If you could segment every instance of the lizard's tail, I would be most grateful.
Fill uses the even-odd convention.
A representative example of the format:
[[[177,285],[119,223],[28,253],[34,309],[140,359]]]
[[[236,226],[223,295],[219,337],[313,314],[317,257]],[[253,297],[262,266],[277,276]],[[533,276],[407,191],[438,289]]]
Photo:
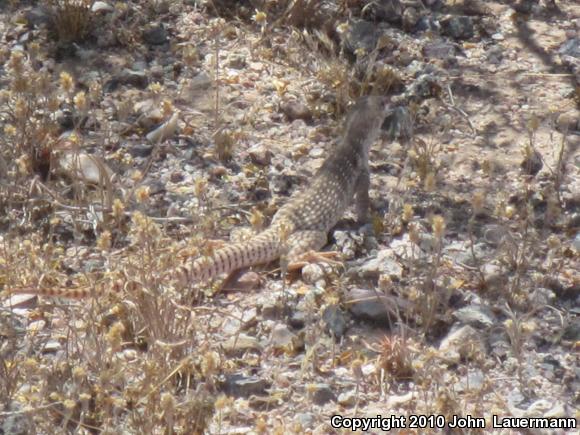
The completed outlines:
[[[279,229],[275,227],[272,227],[244,242],[229,245],[214,252],[211,256],[199,258],[192,263],[181,267],[181,278],[187,282],[195,282],[206,281],[219,275],[227,273],[245,267],[258,264],[267,263],[280,257],[281,251],[281,247]]]

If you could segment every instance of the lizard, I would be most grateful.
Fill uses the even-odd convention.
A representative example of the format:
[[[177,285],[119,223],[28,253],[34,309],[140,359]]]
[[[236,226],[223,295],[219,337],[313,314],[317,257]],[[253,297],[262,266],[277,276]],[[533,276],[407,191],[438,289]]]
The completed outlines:
[[[230,244],[215,251],[212,255],[199,258],[190,263],[179,267],[177,273],[181,282],[186,283],[207,281],[219,275],[226,274],[242,268],[265,263],[284,257],[288,263],[292,263],[307,253],[320,250],[327,242],[328,233],[336,224],[342,216],[345,210],[354,200],[356,205],[357,219],[361,222],[368,222],[370,205],[369,194],[370,181],[369,158],[370,148],[379,135],[382,124],[390,108],[387,97],[375,96],[360,97],[349,111],[343,136],[337,147],[328,155],[314,176],[310,185],[290,198],[275,214],[269,227],[245,242]]]
[[[347,115],[345,131],[341,141],[325,160],[314,176],[311,184],[304,190],[291,197],[289,201],[277,211],[267,229],[244,242],[231,244],[217,250],[211,256],[198,258],[190,264],[176,266],[176,274],[181,283],[201,282],[249,266],[268,263],[282,257],[292,263],[308,252],[320,250],[327,242],[327,234],[342,216],[345,209],[355,200],[358,220],[367,223],[369,216],[369,190],[370,184],[369,155],[370,147],[379,135],[382,124],[387,115],[393,111],[386,97],[368,96],[358,99]],[[42,294],[46,296],[81,299],[91,296],[91,288],[48,288],[24,287],[11,289],[10,293],[23,293]],[[122,287],[117,284],[113,290],[118,294]]]

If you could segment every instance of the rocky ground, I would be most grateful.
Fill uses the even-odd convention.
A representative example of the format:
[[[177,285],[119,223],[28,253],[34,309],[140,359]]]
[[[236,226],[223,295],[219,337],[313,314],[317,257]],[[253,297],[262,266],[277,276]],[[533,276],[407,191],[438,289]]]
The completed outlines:
[[[59,1],[16,1],[0,4],[0,336],[0,433],[345,433],[348,429],[333,427],[331,417],[393,417],[404,423],[397,433],[521,433],[515,428],[493,428],[493,417],[556,417],[576,419],[580,416],[580,149],[580,6],[574,1],[383,0],[375,1],[167,1],[87,2]],[[399,108],[370,154],[373,225],[359,226],[350,209],[331,235],[328,249],[341,252],[341,262],[308,264],[301,272],[283,277],[277,264],[263,265],[210,284],[180,283],[173,272],[177,265],[211,252],[227,240],[243,240],[263,228],[292,193],[304,187],[339,137],[349,102],[366,93],[389,95]],[[484,419],[485,429],[451,428],[448,423],[467,416]],[[574,433],[569,430],[527,429],[527,433]],[[46,296],[64,292],[78,299]]]

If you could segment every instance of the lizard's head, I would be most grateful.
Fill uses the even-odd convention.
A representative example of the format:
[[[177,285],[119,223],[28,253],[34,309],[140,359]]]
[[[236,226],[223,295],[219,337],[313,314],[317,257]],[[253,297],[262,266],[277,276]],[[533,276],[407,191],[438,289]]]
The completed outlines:
[[[350,144],[357,144],[361,146],[366,152],[379,135],[381,126],[387,115],[390,104],[389,98],[382,96],[367,96],[359,98],[349,111],[346,124],[345,140]]]

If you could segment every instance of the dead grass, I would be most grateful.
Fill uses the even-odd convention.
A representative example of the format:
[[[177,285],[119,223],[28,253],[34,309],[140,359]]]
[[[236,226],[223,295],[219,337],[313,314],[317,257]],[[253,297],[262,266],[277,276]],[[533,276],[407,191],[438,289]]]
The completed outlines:
[[[339,271],[322,294],[289,281],[275,307],[282,313],[292,311],[291,290],[307,305],[311,318],[288,348],[276,348],[268,342],[273,325],[288,320],[265,312],[268,305],[251,306],[252,292],[217,294],[218,286],[196,286],[179,281],[175,267],[200,255],[210,255],[219,239],[243,222],[261,229],[268,206],[226,207],[214,188],[249,190],[231,174],[251,138],[229,118],[229,108],[221,104],[232,80],[218,58],[229,48],[226,21],[217,21],[209,31],[208,47],[179,47],[173,52],[190,69],[199,68],[208,52],[214,55],[214,110],[203,120],[210,126],[206,139],[212,146],[194,152],[186,164],[204,169],[192,178],[192,208],[187,227],[174,223],[173,216],[152,217],[156,199],[145,182],[162,159],[184,151],[165,146],[165,136],[156,136],[153,156],[137,170],[131,157],[116,148],[121,141],[135,139],[128,133],[116,141],[103,138],[91,142],[82,124],[93,113],[115,113],[90,134],[113,136],[113,123],[132,123],[136,117],[133,100],[107,101],[101,81],[79,84],[71,72],[37,69],[34,62],[44,55],[42,43],[31,42],[26,53],[16,51],[3,60],[8,85],[0,95],[0,215],[0,289],[4,292],[27,289],[47,295],[78,297],[76,301],[41,297],[26,307],[4,305],[0,310],[0,403],[0,419],[23,425],[25,433],[75,432],[80,433],[184,433],[227,432],[234,425],[253,428],[257,433],[300,433],[305,429],[275,412],[310,412],[317,383],[338,383],[332,387],[356,390],[355,402],[338,411],[360,413],[372,405],[412,393],[414,400],[397,406],[398,412],[451,415],[488,414],[491,402],[505,404],[496,378],[511,375],[529,399],[540,394],[538,385],[526,385],[526,344],[533,339],[534,322],[548,305],[530,296],[539,285],[566,273],[574,256],[561,234],[568,144],[565,134],[553,144],[558,153],[547,184],[540,185],[527,165],[515,178],[516,190],[502,191],[492,184],[466,192],[448,191],[453,170],[441,163],[449,149],[443,137],[451,131],[450,126],[422,134],[396,157],[398,183],[388,210],[373,221],[380,247],[405,237],[412,249],[398,259],[405,269],[400,281],[383,278],[374,284],[386,295],[406,301],[393,320],[388,335],[368,338],[352,334],[339,341],[328,337],[318,315],[325,305],[337,304],[351,282]],[[365,74],[356,73],[335,42],[313,30],[308,19],[313,3],[306,1],[253,13],[252,29],[261,36],[252,53],[270,60],[280,55],[267,42],[285,17],[302,31],[288,31],[285,68],[305,71],[335,98],[329,102],[314,92],[306,98],[318,123],[340,118],[351,99],[363,93],[388,93],[407,79],[377,60],[386,40],[370,53],[358,52],[358,62],[366,64]],[[467,293],[502,305],[499,327],[508,339],[516,370],[506,375],[475,347],[456,360],[448,359],[436,348],[454,321],[452,315]],[[51,0],[59,42],[80,42],[93,32],[89,1]],[[117,163],[129,181],[120,188],[100,170],[99,182],[88,183],[56,170],[63,152],[71,152],[77,160],[91,147],[104,164]],[[265,396],[227,397],[222,391],[225,374],[257,374],[272,383]],[[155,82],[138,97],[153,99],[167,122],[179,109],[172,88]],[[474,246],[484,237],[481,220],[506,230],[485,259]],[[466,242],[473,261],[469,265],[453,263],[444,247],[456,239]],[[236,340],[241,333],[256,339],[253,348],[231,351],[223,344],[234,323]],[[531,121],[522,148],[524,161],[532,162],[537,147],[537,121]],[[457,391],[456,384],[471,371],[480,371],[487,378],[480,389]],[[293,84],[278,77],[267,86],[280,97],[294,91]],[[448,113],[450,125],[470,126],[457,101]],[[72,133],[64,136],[55,112],[65,107],[70,113]],[[492,283],[483,266],[491,261],[501,266],[499,279]],[[258,170],[242,163],[237,173],[266,177],[268,168]],[[470,206],[459,225],[450,212],[466,203]],[[152,1],[146,13],[162,13],[169,5]],[[243,121],[259,127],[258,109]],[[413,116],[428,109],[417,103]],[[486,182],[495,175],[483,169]],[[278,284],[278,273],[267,277]],[[443,199],[463,199],[443,205]],[[323,420],[327,410],[317,407]],[[254,183],[268,187],[267,179]],[[193,120],[188,131],[196,133]]]
[[[69,43],[80,42],[84,40],[92,29],[91,26],[93,25],[91,8],[95,2],[94,0],[44,0],[50,11],[51,15],[51,29],[60,43]]]

